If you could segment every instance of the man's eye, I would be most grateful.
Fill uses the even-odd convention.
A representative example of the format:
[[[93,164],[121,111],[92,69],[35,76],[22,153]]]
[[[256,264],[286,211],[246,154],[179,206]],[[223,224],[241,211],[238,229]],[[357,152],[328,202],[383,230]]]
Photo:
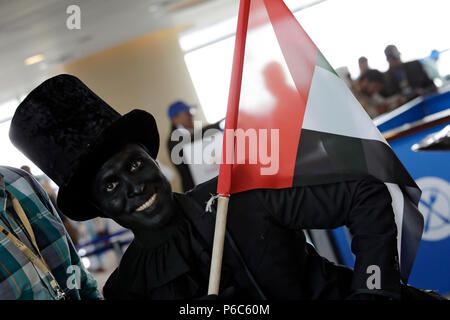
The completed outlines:
[[[136,170],[142,166],[142,161],[140,160],[136,160],[134,161],[133,161],[130,168],[131,172],[135,171]]]
[[[118,184],[118,182],[114,182],[106,184],[106,187],[105,188],[107,192],[111,192],[115,189]]]

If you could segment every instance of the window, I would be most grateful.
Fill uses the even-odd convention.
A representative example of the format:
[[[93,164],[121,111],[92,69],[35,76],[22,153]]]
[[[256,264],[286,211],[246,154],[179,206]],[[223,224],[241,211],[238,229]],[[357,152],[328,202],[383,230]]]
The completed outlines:
[[[359,76],[358,60],[359,56],[367,56],[370,67],[385,72],[388,67],[384,54],[384,48],[390,44],[396,45],[402,55],[403,61],[421,59],[429,55],[433,49],[443,51],[450,47],[450,42],[444,32],[450,29],[450,19],[446,16],[450,8],[450,2],[438,0],[344,0],[310,1],[294,0],[285,2],[306,31],[327,59],[335,69],[347,65],[353,80]],[[213,122],[225,117],[227,105],[237,19],[233,18],[205,29],[191,32],[180,36],[180,44],[185,53],[185,61],[207,121]],[[450,54],[442,54],[438,64],[442,76],[450,74]]]

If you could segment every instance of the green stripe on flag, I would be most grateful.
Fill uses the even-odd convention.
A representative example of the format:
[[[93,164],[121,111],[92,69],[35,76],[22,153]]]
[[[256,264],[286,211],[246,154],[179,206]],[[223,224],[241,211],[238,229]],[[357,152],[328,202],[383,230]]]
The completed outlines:
[[[316,65],[338,76],[338,75],[323,55],[319,49],[316,63]]]

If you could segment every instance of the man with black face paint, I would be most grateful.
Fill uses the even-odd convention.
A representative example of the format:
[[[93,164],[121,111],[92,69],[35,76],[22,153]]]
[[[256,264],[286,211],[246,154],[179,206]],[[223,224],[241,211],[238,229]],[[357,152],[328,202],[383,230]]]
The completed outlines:
[[[11,124],[10,137],[14,144],[60,186],[57,202],[63,213],[75,220],[86,220],[97,216],[108,217],[134,232],[135,238],[124,254],[119,266],[109,278],[104,288],[105,299],[195,299],[206,295],[208,283],[215,219],[215,213],[205,213],[204,205],[217,188],[217,178],[200,185],[186,194],[172,193],[170,185],[161,172],[155,160],[159,149],[159,136],[154,118],[146,111],[134,110],[121,116],[76,78],[68,75],[60,75],[46,81],[30,93],[17,109]],[[373,178],[369,177],[363,179],[320,185],[275,190],[267,189],[253,190],[235,194],[230,198],[226,240],[224,250],[220,295],[251,299],[396,299],[411,295],[412,288],[400,285],[396,242],[397,232],[389,193],[384,184]],[[305,240],[302,229],[334,228],[343,225],[348,225],[353,236],[352,249],[356,256],[355,270],[333,264],[322,257]],[[368,267],[374,265],[380,268],[380,283],[376,288],[368,287]],[[416,289],[416,295],[429,296]]]
[[[104,212],[121,225],[134,231],[138,239],[148,237],[148,228],[158,230],[166,224],[172,217],[175,210],[173,203],[171,187],[159,169],[157,163],[149,155],[145,148],[137,144],[129,144],[120,152],[107,160],[96,174],[91,184],[91,193],[94,203]]]

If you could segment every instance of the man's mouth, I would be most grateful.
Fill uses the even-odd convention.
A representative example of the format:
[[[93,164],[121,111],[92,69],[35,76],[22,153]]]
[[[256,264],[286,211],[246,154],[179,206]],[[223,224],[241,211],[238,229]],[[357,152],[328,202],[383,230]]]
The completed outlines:
[[[154,193],[149,199],[135,210],[136,212],[143,211],[149,208],[153,205],[156,200],[157,196],[157,193]]]

